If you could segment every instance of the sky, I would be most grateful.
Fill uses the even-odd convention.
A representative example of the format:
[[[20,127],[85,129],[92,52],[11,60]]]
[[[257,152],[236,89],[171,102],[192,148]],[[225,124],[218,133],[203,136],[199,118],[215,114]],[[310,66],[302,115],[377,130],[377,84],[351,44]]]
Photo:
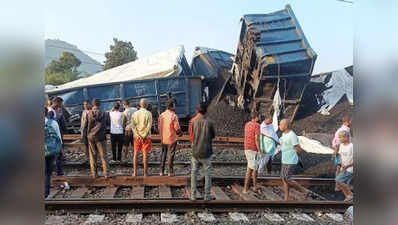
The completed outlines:
[[[96,60],[103,62],[105,58],[103,54],[108,51],[114,37],[126,41],[131,41],[137,52],[139,57],[147,56],[157,52],[173,48],[183,43],[188,62],[190,63],[195,46],[203,46],[223,50],[235,54],[240,30],[240,19],[244,14],[261,13],[268,13],[279,10],[284,9],[286,4],[290,4],[311,46],[318,55],[313,74],[341,69],[341,68],[353,64],[353,40],[354,36],[353,5],[348,3],[335,0],[277,0],[273,1],[255,0],[246,1],[224,0],[179,1],[175,0],[161,1],[131,1],[126,0],[114,1],[77,1],[73,0],[65,1],[49,1],[45,2],[45,38],[62,40],[75,45]]]

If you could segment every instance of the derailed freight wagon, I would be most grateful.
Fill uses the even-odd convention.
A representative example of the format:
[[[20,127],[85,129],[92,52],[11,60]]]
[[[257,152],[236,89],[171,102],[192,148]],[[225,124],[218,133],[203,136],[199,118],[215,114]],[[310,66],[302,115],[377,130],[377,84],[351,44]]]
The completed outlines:
[[[267,14],[251,14],[243,16],[239,42],[237,52],[232,69],[233,77],[233,82],[238,93],[238,100],[237,104],[241,107],[248,107],[253,110],[271,113],[273,110],[272,106],[275,95],[279,94],[281,98],[281,116],[287,117],[293,119],[299,107],[303,93],[312,73],[317,56],[310,46],[290,6],[288,4],[285,9],[275,12]]]
[[[202,83],[204,90],[204,100],[209,102],[213,100],[213,98],[217,96],[217,98],[221,97],[223,91],[229,83],[228,82],[231,77],[231,73],[229,71],[232,65],[232,59],[233,55],[227,52],[215,49],[204,47],[196,47],[194,53],[191,65],[191,70],[193,74],[204,76]],[[227,87],[227,89],[231,89],[233,87]]]
[[[123,100],[128,100],[131,106],[137,105],[141,98],[146,98],[151,105],[155,124],[157,114],[165,110],[165,103],[168,99],[172,98],[176,100],[176,113],[181,120],[182,125],[186,125],[189,118],[193,116],[195,112],[195,107],[201,102],[202,96],[202,82],[200,77],[192,75],[191,71],[184,55],[184,49],[182,45],[177,48],[155,54],[93,75],[89,77],[70,82],[46,91],[47,96],[58,96],[63,98],[65,107],[72,115],[73,120],[69,121],[68,128],[72,132],[78,132],[80,125],[80,116],[83,109],[83,100],[99,99],[101,102],[101,108],[106,111],[111,110],[115,102]]]

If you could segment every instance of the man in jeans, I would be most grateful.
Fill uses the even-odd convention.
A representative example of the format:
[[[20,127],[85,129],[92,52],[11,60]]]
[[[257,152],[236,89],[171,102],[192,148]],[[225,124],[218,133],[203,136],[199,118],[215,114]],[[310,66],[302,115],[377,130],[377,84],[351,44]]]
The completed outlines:
[[[106,126],[109,120],[108,115],[104,112],[100,110],[100,103],[98,99],[93,99],[92,102],[93,107],[86,117],[87,119],[83,121],[82,128],[84,133],[87,128],[87,137],[89,144],[90,170],[91,168],[92,177],[95,178],[97,177],[97,158],[98,154],[99,154],[103,169],[103,173],[106,179],[108,177],[107,168],[108,167],[106,157]]]
[[[70,115],[68,111],[65,108],[63,104],[63,99],[60,97],[56,97],[53,102],[53,104],[52,109],[53,109],[55,113],[54,118],[58,124],[61,134],[61,138],[62,140],[64,135],[67,131],[67,124],[66,124],[69,119]],[[65,158],[64,155],[64,144],[62,144],[62,146],[61,150],[57,156],[56,159],[56,167],[57,175],[60,176],[64,175],[63,169],[64,165]]]
[[[53,171],[53,167],[56,155],[52,155],[50,156],[46,156],[45,159],[45,198],[47,198],[50,192],[51,180],[51,176]],[[58,124],[54,119],[54,111],[48,111],[48,107],[45,107],[45,124],[49,124],[50,127],[51,125],[56,132],[61,142],[62,143],[61,135]]]
[[[173,164],[177,142],[177,135],[180,136],[182,135],[181,129],[179,123],[178,118],[175,112],[175,101],[168,101],[167,106],[167,110],[160,115],[159,118],[158,127],[162,145],[160,176],[163,176],[164,172],[166,157],[167,155],[168,161],[168,176],[174,176],[173,169]]]
[[[196,200],[197,184],[196,176],[199,169],[199,165],[203,167],[203,172],[205,177],[204,200],[211,200],[215,199],[210,195],[211,183],[210,171],[211,167],[211,157],[213,153],[212,146],[212,141],[216,135],[214,122],[208,119],[205,115],[207,111],[207,106],[202,103],[198,107],[198,111],[202,116],[198,118],[193,122],[192,126],[194,137],[192,147],[191,172],[191,200]]]
[[[193,130],[192,126],[193,122],[199,118],[200,116],[201,118],[201,114],[198,112],[198,108],[197,107],[195,111],[195,115],[194,117],[190,119],[188,128],[189,136],[189,138],[192,145],[194,137],[193,134]]]

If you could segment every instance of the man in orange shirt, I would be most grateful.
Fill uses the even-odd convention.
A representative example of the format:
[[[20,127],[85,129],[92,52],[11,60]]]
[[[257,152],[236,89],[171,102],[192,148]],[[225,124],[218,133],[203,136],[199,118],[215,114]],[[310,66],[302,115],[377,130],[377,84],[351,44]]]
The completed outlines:
[[[161,139],[162,145],[160,176],[163,176],[166,158],[167,154],[168,162],[168,176],[173,176],[173,164],[177,142],[177,135],[180,136],[182,135],[181,129],[179,124],[177,115],[175,113],[175,102],[171,100],[167,104],[167,110],[160,115],[158,120],[158,127]]]
[[[191,119],[189,122],[188,133],[189,131],[190,142],[193,143],[194,137],[193,129],[192,126],[193,122],[202,116],[203,115],[199,113],[198,108],[196,108],[196,115],[192,118]]]

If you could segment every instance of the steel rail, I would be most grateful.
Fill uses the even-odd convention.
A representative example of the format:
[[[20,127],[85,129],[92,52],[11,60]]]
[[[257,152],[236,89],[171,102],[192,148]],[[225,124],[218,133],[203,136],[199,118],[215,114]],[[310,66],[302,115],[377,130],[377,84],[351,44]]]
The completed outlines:
[[[231,148],[231,150],[242,150],[243,152],[243,143],[214,143],[211,145],[215,148]],[[79,142],[75,142],[69,143],[67,142],[63,144],[65,147],[76,148],[76,147],[79,148],[85,147],[85,145],[83,143]],[[187,142],[178,142],[177,147],[178,149],[185,148],[190,148],[191,146],[191,144]],[[162,145],[159,143],[152,143],[152,146],[155,147],[159,147]],[[107,144],[107,148],[110,148],[111,146],[110,142],[108,143]],[[75,149],[78,150],[82,150],[80,149]]]
[[[218,136],[213,139],[214,142],[219,142],[238,143],[243,143],[244,141],[245,140],[241,137],[230,137]],[[63,136],[63,140],[68,141],[73,141],[81,139],[81,135],[79,134],[67,134]],[[182,136],[177,138],[179,142],[180,141],[189,141],[189,135],[184,135]],[[158,135],[152,135],[151,138],[154,141],[159,141],[160,143],[160,136]],[[109,140],[110,140],[110,134],[106,135],[108,141]]]
[[[211,162],[212,166],[246,166],[248,162],[244,161],[213,161]],[[88,168],[89,164],[88,163],[76,162],[66,162],[63,167],[78,168]],[[125,167],[131,167],[131,169],[133,165],[132,162],[112,162],[107,164],[109,165],[107,166],[114,167],[118,167],[116,166]],[[186,161],[177,161],[173,162],[174,166],[190,166],[192,162]],[[160,162],[156,161],[150,161],[149,163],[148,161],[148,166],[160,166]],[[280,162],[273,162],[273,165],[280,165]],[[139,162],[139,165],[142,165],[142,162]]]
[[[96,186],[100,187],[107,186],[133,186],[138,185],[157,186],[161,185],[176,186],[186,186],[190,184],[190,176],[176,176],[172,177],[164,176],[151,176],[145,177],[139,176],[135,177],[131,176],[115,176],[107,178],[102,177],[94,178],[86,176],[60,176],[52,178],[51,185],[61,185],[67,182],[72,186]],[[334,178],[324,178],[306,177],[294,176],[292,179],[304,186],[317,186],[334,185]],[[239,183],[243,183],[245,177],[241,176],[217,176],[212,178],[212,183],[224,185]],[[258,183],[263,185],[278,186],[282,185],[282,182],[279,176],[269,176],[265,177],[257,177]],[[199,185],[202,185],[203,180],[199,180]]]
[[[45,200],[45,210],[49,211],[56,210],[66,210],[70,212],[84,213],[101,211],[105,212],[120,213],[130,212],[133,210],[137,212],[147,213],[164,212],[170,211],[175,212],[182,212],[201,211],[203,210],[215,212],[229,212],[233,211],[246,212],[250,212],[263,211],[269,209],[275,212],[286,212],[298,209],[305,212],[314,212],[314,210],[331,210],[339,212],[343,212],[350,206],[354,204],[352,202],[336,201],[283,201],[253,200],[248,201],[240,200],[216,200],[210,201],[198,200],[194,201],[188,200],[160,199],[154,200],[130,199],[71,199],[69,200],[61,199],[59,200]]]

